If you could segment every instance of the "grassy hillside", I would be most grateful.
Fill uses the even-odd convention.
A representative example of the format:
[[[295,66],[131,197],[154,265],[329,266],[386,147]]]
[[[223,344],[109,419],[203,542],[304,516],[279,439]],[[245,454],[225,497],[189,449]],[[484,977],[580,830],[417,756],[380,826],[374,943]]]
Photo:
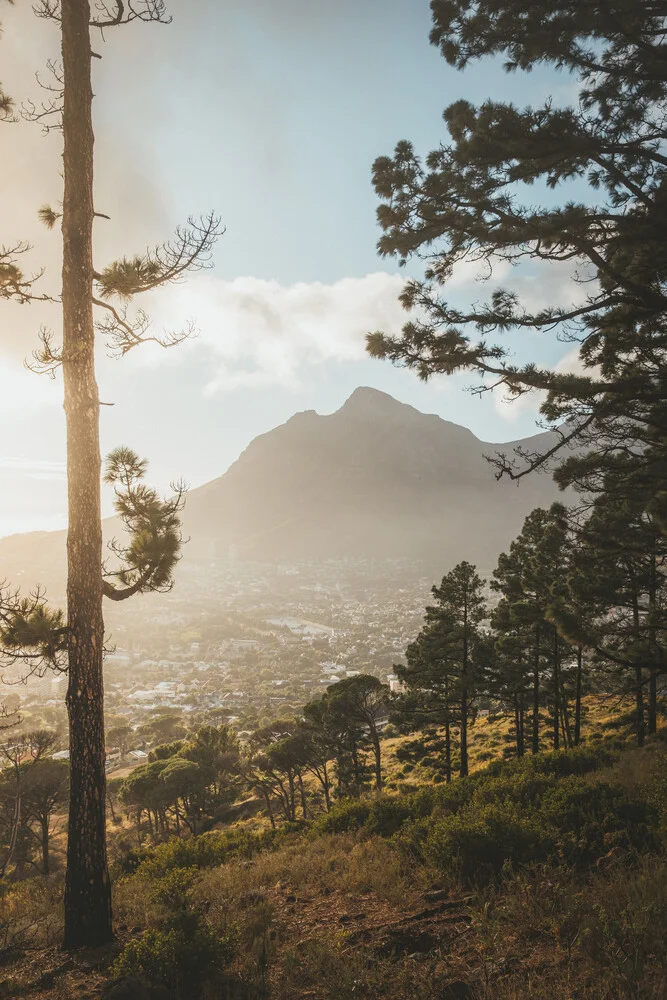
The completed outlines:
[[[466,779],[337,805],[328,816],[275,831],[258,828],[252,819],[187,840],[175,840],[141,851],[119,850],[114,865],[118,946],[101,954],[66,960],[45,943],[58,941],[57,881],[28,883],[3,898],[1,918],[5,936],[4,994],[35,998],[96,997],[113,978],[136,974],[173,992],[136,993],[136,997],[268,998],[431,1000],[535,998],[609,1000],[623,997],[664,998],[667,978],[667,745],[659,738],[641,750],[621,749],[617,738],[600,740],[573,751],[489,763]],[[498,737],[494,722],[478,725],[476,740],[488,727],[487,741]],[[396,739],[392,757],[398,769],[397,751],[409,741]],[[425,758],[409,774],[430,769]]]

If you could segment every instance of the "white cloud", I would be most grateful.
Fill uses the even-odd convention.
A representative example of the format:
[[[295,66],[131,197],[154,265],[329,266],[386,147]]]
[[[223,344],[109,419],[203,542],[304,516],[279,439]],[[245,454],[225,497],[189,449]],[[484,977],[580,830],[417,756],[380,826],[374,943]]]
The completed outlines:
[[[0,421],[17,424],[24,413],[50,407],[62,406],[62,387],[60,379],[52,379],[45,375],[38,375],[25,369],[20,360],[0,358]]]
[[[28,476],[33,479],[46,480],[64,480],[66,471],[65,463],[61,462],[38,459],[34,460],[24,457],[16,456],[0,455],[0,470],[14,472]]]
[[[277,282],[247,276],[228,281],[209,276],[202,276],[162,292],[155,302],[153,313],[156,328],[177,329],[193,317],[201,334],[191,345],[209,352],[211,375],[204,389],[207,394],[244,387],[261,387],[270,385],[299,386],[309,366],[330,362],[356,361],[365,358],[365,334],[376,329],[398,334],[407,317],[397,299],[405,280],[399,276],[376,272],[361,278],[346,278],[330,284],[317,282],[282,285]],[[139,363],[154,364],[159,358],[168,361],[171,352],[149,351]]]

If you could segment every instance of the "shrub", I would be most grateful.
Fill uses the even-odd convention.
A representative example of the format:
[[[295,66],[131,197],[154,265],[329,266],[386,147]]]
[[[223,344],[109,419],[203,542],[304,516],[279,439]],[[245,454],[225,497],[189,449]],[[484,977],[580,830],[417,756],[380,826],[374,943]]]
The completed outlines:
[[[568,863],[591,862],[614,846],[643,850],[657,847],[656,830],[657,814],[648,802],[635,798],[617,786],[604,782],[591,783],[579,778],[571,778],[557,784],[544,795],[540,820],[557,832],[559,851]]]
[[[506,864],[521,864],[543,859],[553,851],[553,843],[547,831],[532,816],[519,816],[512,805],[491,803],[483,807],[469,806],[453,815],[441,818],[421,828],[421,835],[425,835],[422,849],[424,858],[440,873],[457,877],[469,884],[486,884],[502,871]]]
[[[346,800],[334,805],[330,812],[316,820],[314,827],[315,833],[345,833],[362,828],[368,819],[370,812],[370,803],[366,800]]]
[[[111,969],[113,976],[131,975],[146,979],[151,983],[160,983],[173,989],[184,998],[195,997],[199,995],[204,984],[227,966],[233,957],[234,947],[231,936],[221,939],[205,924],[197,914],[181,912],[175,915],[160,929],[148,929],[141,938],[129,942]]]
[[[274,838],[273,832],[252,833],[246,830],[236,828],[226,831],[214,831],[186,839],[175,838],[157,846],[146,854],[136,869],[137,874],[159,878],[173,869],[204,868],[213,867],[223,864],[231,858],[248,858],[258,852],[271,846]]]

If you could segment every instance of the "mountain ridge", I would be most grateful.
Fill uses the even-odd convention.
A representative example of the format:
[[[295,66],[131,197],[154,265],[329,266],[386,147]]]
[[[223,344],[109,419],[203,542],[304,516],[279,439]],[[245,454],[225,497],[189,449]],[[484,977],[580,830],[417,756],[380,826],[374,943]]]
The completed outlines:
[[[298,411],[284,423],[256,437],[222,475],[190,491],[184,514],[184,535],[190,539],[183,554],[186,559],[237,558],[271,562],[357,558],[408,558],[446,570],[462,557],[489,567],[520,529],[524,518],[535,506],[549,505],[559,494],[549,475],[534,473],[519,483],[495,480],[495,471],[485,458],[493,449],[546,446],[554,435],[549,432],[501,445],[482,441],[467,428],[433,414],[427,414],[379,390],[360,385],[333,413],[320,414],[313,410]],[[24,580],[30,571],[26,567],[64,559],[65,531],[32,533],[0,539],[1,575],[15,580],[16,570]],[[106,533],[114,531],[114,519],[105,521]]]

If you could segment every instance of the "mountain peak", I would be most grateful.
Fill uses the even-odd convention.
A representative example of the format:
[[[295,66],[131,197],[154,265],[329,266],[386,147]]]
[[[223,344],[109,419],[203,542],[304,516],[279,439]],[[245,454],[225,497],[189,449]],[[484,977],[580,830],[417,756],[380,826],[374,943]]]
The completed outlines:
[[[397,400],[389,394],[377,389],[366,386],[360,386],[354,390],[337,413],[346,413],[363,414],[374,413],[387,415],[392,412],[412,410],[413,408]]]

